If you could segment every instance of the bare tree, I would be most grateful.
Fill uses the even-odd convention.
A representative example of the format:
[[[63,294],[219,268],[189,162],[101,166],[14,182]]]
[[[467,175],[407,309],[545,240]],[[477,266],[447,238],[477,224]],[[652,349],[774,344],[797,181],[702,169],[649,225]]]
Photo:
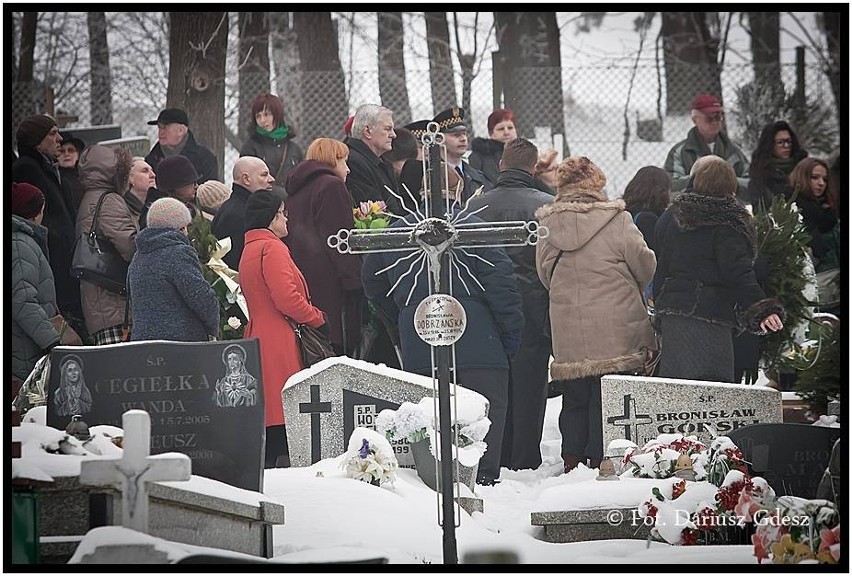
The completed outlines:
[[[841,69],[842,62],[841,47],[842,43],[841,36],[841,17],[845,15],[840,12],[822,12],[820,20],[824,31],[826,35],[828,57],[823,63],[824,69],[830,81],[836,104],[839,110],[841,106]],[[848,35],[848,28],[845,29]]]
[[[104,12],[87,12],[87,20],[90,48],[89,52],[90,70],[90,102],[91,124],[96,125],[113,124],[112,105],[112,92],[107,34],[106,17]]]
[[[519,136],[533,139],[535,126],[550,126],[552,134],[565,135],[561,78],[559,31],[554,12],[494,12],[499,48],[499,58],[495,63],[495,69],[498,65],[502,72],[504,106],[513,110],[517,119],[517,131]],[[563,149],[568,150],[567,145],[563,140]]]
[[[224,162],[224,104],[225,86],[224,81],[227,44],[227,12],[170,12],[169,56],[169,81],[167,95],[167,106],[184,108],[190,119],[192,130],[199,142],[207,147],[216,155],[219,168],[217,178],[221,181]]]
[[[295,129],[297,139],[304,147],[307,143],[301,140],[302,111],[301,96],[301,70],[295,29],[294,29],[292,12],[269,12],[269,36],[272,55],[271,66],[274,67],[276,81],[274,89],[276,93],[283,101],[288,125]]]
[[[467,111],[468,117],[472,119],[472,107],[471,103],[472,85],[474,79],[478,74],[482,64],[482,55],[479,50],[478,38],[479,26],[479,12],[475,12],[473,27],[473,45],[472,52],[467,53],[462,50],[458,13],[453,12],[453,23],[456,48],[456,55],[462,71],[462,107]],[[489,29],[483,44],[487,46],[494,24]],[[471,138],[475,135],[470,121],[469,133]]]
[[[344,77],[339,57],[336,26],[332,20],[330,12],[294,12],[293,17],[294,28],[296,32],[301,71],[302,104],[303,108],[302,125],[303,142],[309,142],[320,136],[342,137],[342,126],[348,114],[348,104],[346,96]]]
[[[663,40],[664,63],[666,80],[666,114],[687,114],[692,100],[698,93],[709,92],[721,96],[721,66],[717,58],[720,53],[720,42],[718,13],[696,12],[661,12],[662,24],[660,32]]]
[[[458,104],[453,75],[453,69],[450,51],[450,40],[446,12],[424,12],[425,18],[429,59],[430,79],[432,94],[433,108],[436,113],[447,108]]]
[[[267,12],[240,12],[238,24],[239,32],[239,102],[238,129],[239,139],[244,143],[251,135],[247,132],[250,123],[251,103],[257,95],[270,92],[269,32]]]
[[[756,84],[771,86],[779,93],[784,94],[784,86],[781,76],[780,53],[780,12],[747,12],[749,26],[745,28],[750,37]]]
[[[32,82],[34,78],[34,60],[37,22],[38,16],[38,12],[24,12],[22,21],[19,53],[20,57],[17,78],[18,82]]]
[[[395,124],[403,125],[411,122],[411,112],[406,81],[405,65],[403,56],[404,40],[402,21],[402,12],[378,12],[378,58],[379,88],[382,104],[393,110]]]

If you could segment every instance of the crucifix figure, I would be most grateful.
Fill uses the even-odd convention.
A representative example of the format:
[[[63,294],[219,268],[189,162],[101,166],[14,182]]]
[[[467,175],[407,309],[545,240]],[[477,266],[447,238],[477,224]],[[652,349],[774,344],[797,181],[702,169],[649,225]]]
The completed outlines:
[[[444,563],[457,564],[455,533],[454,491],[452,446],[453,436],[450,385],[456,383],[455,351],[454,344],[463,335],[467,321],[464,308],[453,296],[454,284],[469,295],[475,290],[484,293],[486,289],[471,269],[487,270],[494,265],[473,249],[533,245],[548,233],[535,222],[483,222],[456,199],[444,194],[442,183],[448,181],[447,166],[440,161],[444,136],[436,123],[430,123],[422,137],[423,153],[421,186],[424,191],[424,203],[410,211],[406,206],[418,206],[416,191],[406,190],[410,197],[410,202],[391,190],[408,213],[402,221],[382,230],[342,230],[328,239],[329,246],[343,253],[370,254],[398,252],[400,257],[375,272],[376,276],[389,272],[398,279],[388,281],[387,297],[407,281],[411,281],[411,288],[400,292],[407,308],[419,286],[420,294],[413,302],[420,301],[414,314],[414,327],[420,339],[431,347],[431,371],[438,407],[436,428],[439,444],[436,448],[441,465],[440,484]],[[429,295],[423,299],[424,287],[417,281],[425,270]],[[392,257],[382,256],[383,264]],[[402,366],[404,370],[415,371],[409,366]],[[509,264],[508,276],[514,278]],[[522,325],[522,315],[518,312],[519,321]]]
[[[113,486],[122,492],[122,526],[139,532],[148,533],[148,496],[147,483],[157,481],[174,481],[189,480],[191,475],[191,460],[187,455],[173,452],[150,456],[150,418],[148,413],[142,410],[129,410],[122,415],[123,439],[123,456],[119,459],[109,459],[85,461],[81,462],[79,482],[84,485]]]

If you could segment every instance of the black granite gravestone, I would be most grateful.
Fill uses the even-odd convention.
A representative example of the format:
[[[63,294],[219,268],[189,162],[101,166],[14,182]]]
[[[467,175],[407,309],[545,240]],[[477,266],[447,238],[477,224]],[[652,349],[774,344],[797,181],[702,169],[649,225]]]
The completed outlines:
[[[151,416],[151,454],[180,451],[192,459],[192,473],[258,492],[262,489],[265,440],[263,388],[257,339],[191,343],[158,341],[128,343],[98,347],[57,347],[52,350],[47,409],[47,425],[63,431],[76,413],[89,425],[111,425],[121,427],[123,412],[132,409],[145,409]]]
[[[778,496],[791,495],[809,499],[815,498],[820,481],[829,462],[832,448],[841,432],[840,428],[833,428],[791,423],[749,425],[732,431],[727,435],[741,450],[746,461],[750,463],[749,470],[752,475],[762,476],[772,487]]]

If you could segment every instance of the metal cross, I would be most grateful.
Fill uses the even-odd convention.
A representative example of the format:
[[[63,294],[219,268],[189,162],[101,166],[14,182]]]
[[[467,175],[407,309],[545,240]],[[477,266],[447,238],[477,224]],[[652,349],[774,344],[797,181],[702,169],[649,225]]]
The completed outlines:
[[[443,145],[444,137],[436,123],[431,122],[421,139],[423,146],[423,168],[424,210],[405,208],[406,203],[396,191],[390,190],[407,212],[406,225],[378,230],[344,229],[328,238],[328,245],[342,253],[361,254],[383,252],[408,252],[392,265],[378,272],[383,273],[408,262],[408,269],[391,288],[388,295],[419,265],[406,304],[410,300],[425,265],[428,271],[430,294],[452,294],[450,268],[454,269],[464,288],[470,293],[465,277],[485,290],[463,261],[456,257],[455,251],[491,264],[480,256],[465,249],[480,247],[500,247],[533,245],[547,234],[547,229],[536,222],[466,222],[470,216],[484,209],[467,212],[468,202],[463,207],[442,195],[440,149]],[[452,433],[441,434],[438,450],[441,457],[441,500],[444,564],[458,563],[455,534],[453,459],[442,455],[452,455]],[[439,431],[451,430],[450,381],[455,385],[454,345],[433,345],[433,384],[437,380]],[[419,205],[414,195],[406,188],[414,206]],[[454,214],[456,205],[462,209]],[[401,215],[388,214],[398,219]]]

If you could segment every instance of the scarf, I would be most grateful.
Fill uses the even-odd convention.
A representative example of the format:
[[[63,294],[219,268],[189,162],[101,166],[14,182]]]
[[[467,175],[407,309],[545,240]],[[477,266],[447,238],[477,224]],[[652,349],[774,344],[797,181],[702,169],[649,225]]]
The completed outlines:
[[[161,149],[165,157],[180,155],[187,143],[189,138],[189,133],[188,131],[183,140],[174,147],[168,147],[161,144]]]
[[[792,154],[791,157],[787,159],[783,159],[779,158],[773,156],[770,163],[772,167],[781,172],[788,177],[800,159],[798,159]]]
[[[265,130],[260,125],[256,126],[256,133],[262,136],[268,137],[273,140],[281,140],[286,138],[289,134],[289,128],[284,122],[277,127],[270,131]]]

